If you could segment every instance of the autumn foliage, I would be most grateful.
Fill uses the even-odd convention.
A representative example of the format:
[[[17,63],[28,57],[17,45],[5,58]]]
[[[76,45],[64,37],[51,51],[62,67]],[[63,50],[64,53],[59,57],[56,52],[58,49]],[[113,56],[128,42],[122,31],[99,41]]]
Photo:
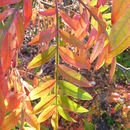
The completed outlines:
[[[62,0],[52,0],[51,4],[46,4],[47,7],[38,10],[35,6],[32,6],[33,0],[0,0],[0,6],[1,10],[0,17],[0,130],[11,130],[16,126],[20,129],[40,130],[40,124],[41,124],[50,118],[54,130],[58,130],[58,117],[59,115],[69,122],[77,122],[74,118],[69,115],[69,111],[77,114],[80,113],[87,113],[89,110],[77,103],[76,100],[84,100],[88,102],[94,98],[86,91],[82,88],[88,89],[94,86],[82,75],[77,70],[86,69],[90,73],[91,73],[93,62],[95,65],[93,69],[97,71],[105,64],[106,66],[111,65],[109,83],[111,83],[115,72],[116,64],[116,57],[130,46],[130,0],[97,0],[97,2],[94,0],[78,0],[79,11],[68,10],[62,6]],[[26,30],[32,21],[34,27],[38,16],[38,19],[46,17],[53,17],[54,21],[47,28],[36,34],[28,44],[31,46],[40,45],[42,49],[40,50],[38,55],[34,57],[27,67],[28,71],[41,66],[49,61],[55,56],[55,79],[50,78],[45,80],[36,74],[32,84],[22,79],[22,78],[17,67],[17,62],[18,54],[23,43],[25,30]],[[109,8],[112,4],[112,11],[104,14],[103,12]],[[38,0],[39,7],[45,3]],[[64,61],[61,64],[60,60]]]

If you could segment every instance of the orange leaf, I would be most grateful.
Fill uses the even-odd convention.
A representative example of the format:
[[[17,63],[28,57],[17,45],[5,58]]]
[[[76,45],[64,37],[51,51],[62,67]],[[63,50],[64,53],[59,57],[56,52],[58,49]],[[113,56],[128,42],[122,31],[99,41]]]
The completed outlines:
[[[0,6],[6,6],[10,4],[14,4],[20,2],[22,0],[0,0]]]
[[[104,38],[105,40],[104,35],[103,33],[102,36],[101,34],[95,45],[93,49],[92,53],[90,57],[90,62],[92,63],[101,52],[102,52],[104,44]]]
[[[61,10],[59,10],[59,13],[64,20],[72,29],[76,31],[78,28],[77,27],[77,23],[71,18]]]
[[[43,42],[48,42],[52,40],[56,35],[57,34],[56,27],[54,26],[49,28],[45,31],[43,31],[39,34],[35,36],[29,44],[30,45],[32,45]]]
[[[16,125],[18,121],[20,118],[21,110],[15,110],[7,116],[5,118],[1,128],[3,130],[9,130],[13,129]]]
[[[115,56],[112,60],[111,68],[110,73],[110,78],[109,82],[110,84],[115,73],[116,65],[116,58]]]
[[[5,104],[4,103],[4,99],[1,89],[0,90],[0,129],[2,124],[3,123],[6,112]]]
[[[58,67],[58,71],[63,77],[64,78],[70,82],[78,85],[82,87],[91,87],[92,86],[90,82],[84,77],[80,74],[73,70],[63,65],[59,65]]]
[[[75,47],[84,48],[84,43],[79,40],[79,39],[65,31],[59,30],[60,34],[60,35],[63,39],[64,41]]]
[[[5,9],[1,14],[0,12],[0,21],[4,20],[6,18],[12,14],[13,14],[15,9],[13,8],[9,8]]]
[[[47,9],[43,11],[39,11],[39,15],[40,14],[43,16],[51,16],[56,14],[56,9],[54,8],[50,8],[52,9]]]
[[[7,82],[4,75],[2,68],[1,62],[1,58],[0,60],[0,89],[5,99],[5,97],[6,97],[8,93],[8,89]]]
[[[91,48],[93,46],[94,42],[96,39],[97,34],[97,30],[94,28],[93,28],[90,33],[89,36],[89,38],[85,46],[87,50],[88,49]]]
[[[68,49],[63,47],[59,47],[60,56],[61,56],[64,61],[74,66],[75,67],[82,69],[88,69],[90,72],[91,65],[89,61],[89,59],[81,57],[77,55]]]
[[[12,38],[12,34],[11,34],[7,31],[6,31],[3,37],[1,45],[1,55],[3,70],[3,71],[5,75],[8,71],[11,63],[12,58],[12,54],[11,50],[10,41],[11,41],[13,37]]]
[[[82,41],[84,37],[85,34],[85,37],[88,31],[89,25],[89,19],[88,21],[89,17],[89,16],[86,9],[85,8],[82,14],[77,22],[78,22],[77,27],[77,31],[74,32],[75,36],[79,38],[79,36]],[[83,36],[83,33],[86,33],[84,34]]]
[[[43,122],[47,120],[47,119],[51,117],[51,116],[54,112],[56,110],[56,106],[55,105],[51,105],[53,106],[50,106],[45,109],[44,110],[39,116],[38,119],[39,124],[41,122]]]
[[[30,0],[24,0],[24,26],[26,29],[29,24],[32,16],[32,1]]]
[[[107,57],[108,53],[109,45],[111,44],[107,44],[103,49],[100,55],[99,56],[95,67],[94,70],[99,70],[97,69],[101,68],[105,61]]]
[[[7,103],[6,109],[8,112],[18,108],[18,107],[20,103],[22,98],[22,94],[12,93],[11,92],[5,100],[6,103],[5,104]]]
[[[114,24],[118,21],[121,16],[123,16],[127,9],[130,8],[130,1],[128,0],[113,0],[112,5],[112,12],[111,16],[112,14],[111,18],[112,24]]]
[[[55,80],[49,80],[45,82],[40,82],[38,86],[34,89],[33,89],[29,95],[31,100],[34,100],[41,97],[42,96],[46,95],[53,89],[55,82]]]
[[[15,14],[14,21],[16,28],[16,33],[18,41],[18,48],[20,49],[21,46],[23,42],[24,38],[24,27],[22,17],[18,12]]]
[[[37,9],[35,7],[32,14],[32,22],[34,27],[35,27],[37,14]]]

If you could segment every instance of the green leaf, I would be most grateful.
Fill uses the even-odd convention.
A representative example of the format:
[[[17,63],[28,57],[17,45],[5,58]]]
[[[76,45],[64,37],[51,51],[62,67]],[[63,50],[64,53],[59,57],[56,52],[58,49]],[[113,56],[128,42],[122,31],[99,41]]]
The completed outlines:
[[[58,106],[58,111],[59,113],[65,120],[73,122],[77,122],[72,118],[71,118],[65,110],[60,106]]]
[[[63,96],[60,95],[58,98],[60,103],[62,104],[60,105],[62,105],[68,109],[69,110],[75,113],[85,113],[89,111],[85,108],[79,105],[73,101],[68,98],[69,97]]]
[[[30,69],[41,66],[43,64],[44,64],[50,60],[54,55],[56,51],[56,47],[54,46],[52,46],[50,47],[42,53],[39,54],[35,57],[34,58],[29,64],[28,67],[28,69]]]
[[[82,89],[81,89],[73,84],[70,83],[66,81],[62,80],[61,80],[57,83],[59,83],[59,87],[63,90],[63,93],[64,91],[66,95],[67,94],[69,96],[71,96],[78,99],[85,100],[92,100],[92,96],[88,93]]]

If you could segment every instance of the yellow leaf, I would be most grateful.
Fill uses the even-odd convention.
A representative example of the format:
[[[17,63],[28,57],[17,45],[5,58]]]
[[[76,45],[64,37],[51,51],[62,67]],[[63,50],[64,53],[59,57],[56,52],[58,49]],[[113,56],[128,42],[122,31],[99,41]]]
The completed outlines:
[[[39,124],[40,123],[45,121],[49,118],[50,118],[54,111],[56,110],[56,106],[55,105],[51,105],[53,106],[50,106],[45,109],[44,110],[39,116],[38,119]]]
[[[42,98],[41,101],[34,107],[33,111],[34,109],[34,113],[39,113],[40,112],[50,105],[54,102],[56,96],[54,95],[56,94],[53,94],[51,95],[44,98],[46,99]]]
[[[64,78],[70,82],[78,85],[82,87],[91,87],[92,86],[90,82],[86,79],[85,80],[85,76],[84,78],[80,73],[78,73],[75,71],[69,68],[64,65],[59,65],[58,67],[58,71],[63,77]]]
[[[31,100],[34,100],[48,94],[52,89],[54,87],[55,81],[56,80],[50,80],[46,82],[40,82],[38,86],[34,89],[33,89],[29,95]]]
[[[125,13],[113,26],[111,31],[110,36],[111,45],[112,49],[110,53],[112,53],[111,56],[113,56],[113,57],[119,54],[130,46],[130,7]]]
[[[29,64],[28,67],[28,69],[32,69],[33,68],[38,67],[47,62],[53,57],[56,51],[56,47],[54,46],[52,46],[46,50],[42,53],[39,54],[35,57],[34,58]]]
[[[35,114],[31,113],[33,112],[27,109],[25,111],[25,116],[26,122],[30,124],[32,127],[36,128],[36,130],[40,130],[40,124],[39,124],[36,116],[35,115]]]

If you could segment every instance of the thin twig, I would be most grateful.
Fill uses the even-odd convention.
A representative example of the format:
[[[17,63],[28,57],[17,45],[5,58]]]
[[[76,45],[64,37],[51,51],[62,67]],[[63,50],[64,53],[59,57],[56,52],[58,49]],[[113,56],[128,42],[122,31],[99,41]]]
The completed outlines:
[[[122,65],[118,63],[116,63],[116,66],[120,69],[121,69],[128,82],[130,82],[130,81],[126,74],[127,70],[129,73],[130,69],[130,68],[127,68]]]

